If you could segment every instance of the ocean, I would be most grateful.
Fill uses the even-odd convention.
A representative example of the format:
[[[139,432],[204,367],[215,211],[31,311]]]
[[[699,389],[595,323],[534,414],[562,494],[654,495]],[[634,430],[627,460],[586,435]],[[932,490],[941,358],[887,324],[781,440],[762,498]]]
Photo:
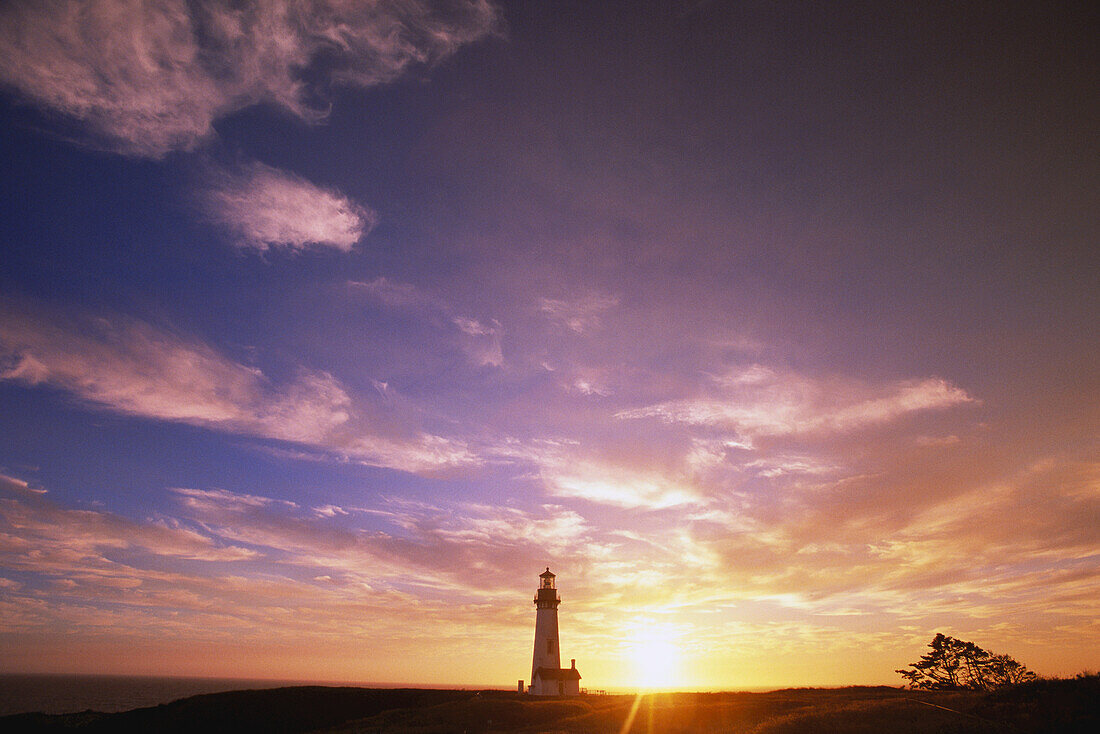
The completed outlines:
[[[293,685],[341,685],[336,683],[243,679],[153,677],[86,675],[54,675],[0,674],[0,716],[19,713],[38,712],[53,714],[78,712],[90,709],[105,712],[116,712],[166,703],[182,698],[200,694],[235,690],[272,688]]]

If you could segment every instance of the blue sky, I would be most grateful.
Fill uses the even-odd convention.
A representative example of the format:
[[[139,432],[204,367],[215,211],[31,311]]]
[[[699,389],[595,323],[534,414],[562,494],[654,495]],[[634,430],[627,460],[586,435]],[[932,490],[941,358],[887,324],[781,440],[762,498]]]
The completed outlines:
[[[725,687],[889,681],[937,630],[975,641],[1051,674],[1096,667],[1098,456],[1097,130],[1095,12],[1074,5],[812,6],[791,3],[341,2],[9,2],[0,12],[0,121],[6,175],[0,179],[0,492],[0,632],[11,671],[133,672],[508,685],[528,668],[531,584],[546,564],[560,574],[564,648],[592,684]],[[660,682],[636,659],[647,644],[680,652]],[[484,656],[475,681],[448,677],[430,662]]]

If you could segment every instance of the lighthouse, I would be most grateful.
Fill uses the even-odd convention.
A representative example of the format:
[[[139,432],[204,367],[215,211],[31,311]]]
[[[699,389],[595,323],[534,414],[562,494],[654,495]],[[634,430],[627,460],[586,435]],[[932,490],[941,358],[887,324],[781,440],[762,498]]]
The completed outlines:
[[[539,576],[539,583],[534,601],[537,610],[536,617],[532,669],[529,692],[534,695],[578,695],[580,675],[573,660],[569,669],[560,668],[559,632],[557,610],[561,602],[556,589],[555,576],[548,567]]]

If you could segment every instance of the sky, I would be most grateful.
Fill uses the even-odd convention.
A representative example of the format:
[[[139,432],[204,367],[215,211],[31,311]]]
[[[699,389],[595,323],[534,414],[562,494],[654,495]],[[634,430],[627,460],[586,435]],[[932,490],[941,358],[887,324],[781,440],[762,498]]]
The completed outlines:
[[[1084,3],[500,2],[489,0],[272,0],[258,4],[213,0],[10,0],[0,10],[0,670],[218,676],[512,687],[530,671],[536,577],[548,566],[558,575],[562,661],[575,658],[586,688],[661,686],[715,688],[903,682],[897,674],[940,631],[1013,656],[1042,675],[1068,675],[1100,666],[1100,68],[1097,8]]]

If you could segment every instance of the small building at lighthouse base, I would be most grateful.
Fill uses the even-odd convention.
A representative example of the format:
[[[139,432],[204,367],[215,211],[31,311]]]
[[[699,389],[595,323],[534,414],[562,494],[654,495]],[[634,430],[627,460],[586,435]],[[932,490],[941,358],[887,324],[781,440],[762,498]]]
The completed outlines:
[[[574,696],[580,694],[580,675],[573,660],[569,669],[540,667],[536,669],[528,692],[533,695]]]

